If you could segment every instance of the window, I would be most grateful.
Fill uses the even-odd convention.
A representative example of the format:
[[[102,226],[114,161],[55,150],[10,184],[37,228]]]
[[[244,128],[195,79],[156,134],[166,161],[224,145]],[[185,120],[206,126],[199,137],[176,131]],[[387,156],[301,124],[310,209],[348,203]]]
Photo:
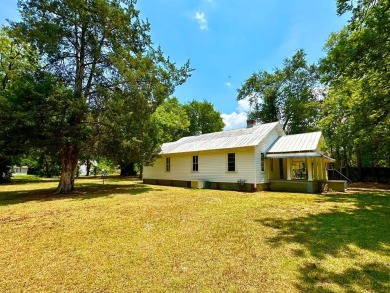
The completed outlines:
[[[197,156],[193,156],[192,163],[192,171],[198,171],[198,156],[196,155]]]
[[[166,157],[166,166],[165,164],[166,169],[165,167],[166,172],[170,172],[171,163],[170,162],[170,157]]]
[[[234,172],[236,171],[235,164],[235,153],[228,153],[228,171],[230,172]]]
[[[261,171],[262,171],[266,170],[264,168],[264,153],[261,153]]]

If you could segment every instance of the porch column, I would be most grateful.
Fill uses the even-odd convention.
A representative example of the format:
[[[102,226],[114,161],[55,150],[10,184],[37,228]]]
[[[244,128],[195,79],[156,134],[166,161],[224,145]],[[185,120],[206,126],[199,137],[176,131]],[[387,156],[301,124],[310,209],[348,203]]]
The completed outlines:
[[[313,181],[313,175],[312,160],[311,158],[307,158],[307,167],[308,177],[308,181]]]
[[[287,169],[286,167],[287,171],[287,180],[291,180],[291,158],[287,158]]]
[[[328,180],[327,172],[326,168],[325,159],[323,158],[321,158],[321,162],[322,178],[324,180]]]
[[[319,178],[320,180],[324,180],[323,170],[322,163],[323,159],[322,157],[318,159],[319,161],[318,166],[319,164]]]

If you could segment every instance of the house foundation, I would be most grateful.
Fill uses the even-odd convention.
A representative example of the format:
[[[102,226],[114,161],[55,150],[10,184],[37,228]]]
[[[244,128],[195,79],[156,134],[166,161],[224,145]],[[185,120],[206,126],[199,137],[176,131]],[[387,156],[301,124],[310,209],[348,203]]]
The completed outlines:
[[[339,180],[316,180],[312,181],[304,180],[285,180],[281,179],[277,180],[271,180],[267,183],[256,184],[256,189],[254,184],[249,183],[241,184],[229,182],[221,182],[195,181],[173,180],[149,179],[144,179],[143,184],[159,185],[190,188],[199,189],[205,189],[228,190],[249,192],[264,191],[307,193],[320,193],[326,191],[332,191],[345,192],[347,185],[347,181]]]

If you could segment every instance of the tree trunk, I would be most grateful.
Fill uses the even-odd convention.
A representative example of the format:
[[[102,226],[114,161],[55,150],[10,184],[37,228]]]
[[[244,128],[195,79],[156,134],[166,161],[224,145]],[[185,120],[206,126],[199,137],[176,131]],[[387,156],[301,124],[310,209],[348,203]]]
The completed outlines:
[[[143,177],[143,166],[144,165],[140,164],[139,169],[140,174],[139,175],[139,179],[141,179],[142,181]]]
[[[87,159],[86,164],[86,176],[90,176],[90,173],[91,163],[89,159]]]
[[[360,148],[359,147],[356,153],[356,159],[357,163],[358,175],[357,181],[363,181],[362,170],[362,152]]]
[[[348,158],[347,149],[345,146],[344,150],[345,149],[344,153],[345,159],[345,173],[347,174],[344,174],[345,176],[349,178],[350,177],[349,170],[349,165]]]
[[[61,168],[62,166],[60,181],[58,186],[55,192],[57,194],[65,194],[70,193],[74,191],[74,181],[76,170],[77,164],[77,160],[79,152],[78,149],[71,146],[67,146],[64,150],[61,159]]]
[[[51,178],[51,175],[49,163],[48,164],[47,158],[44,158],[44,162],[45,170],[46,178]]]

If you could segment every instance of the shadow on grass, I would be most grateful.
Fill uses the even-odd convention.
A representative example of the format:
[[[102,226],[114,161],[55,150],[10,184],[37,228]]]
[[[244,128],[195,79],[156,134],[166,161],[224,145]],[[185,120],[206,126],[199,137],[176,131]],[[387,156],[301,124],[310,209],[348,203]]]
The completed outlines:
[[[59,182],[59,178],[32,178],[30,179],[12,179],[11,182],[1,184],[0,187],[2,186],[13,185],[21,185],[33,183],[42,183],[55,182]]]
[[[59,182],[59,177],[48,178],[40,177],[28,177],[26,178],[20,177],[16,178],[12,178],[10,183],[4,183],[0,186],[15,185],[21,185],[25,184],[36,183]],[[137,177],[131,176],[126,176],[110,175],[112,176],[107,176],[105,177],[105,181],[113,182],[132,181],[142,181]],[[84,176],[76,177],[76,182],[81,182],[85,180],[103,180],[103,177],[100,175],[96,176]]]
[[[156,189],[140,184],[126,184],[122,185],[108,184],[83,183],[76,186],[76,192],[69,194],[53,194],[54,190],[55,189],[49,188],[30,190],[10,191],[0,192],[0,206],[24,203],[30,201],[49,201],[63,199],[71,199],[84,200],[102,197],[108,197],[119,194],[126,195],[135,195],[145,193]]]
[[[389,256],[390,234],[390,194],[381,193],[344,195],[324,195],[323,201],[334,202],[337,206],[330,212],[289,219],[280,219],[270,218],[257,220],[264,225],[278,230],[277,235],[268,241],[273,245],[278,247],[291,243],[301,244],[305,249],[296,253],[296,257],[303,257],[308,259],[299,269],[300,282],[296,285],[301,292],[334,292],[326,288],[327,284],[335,284],[340,286],[347,292],[367,291],[384,292],[390,292],[390,263],[384,259],[384,263],[372,261],[368,264],[360,262],[361,254],[360,249],[364,249],[382,256]],[[321,263],[330,257],[339,258],[345,258],[348,266],[342,273],[336,273],[325,269]],[[348,203],[353,205],[344,205],[342,203]]]

